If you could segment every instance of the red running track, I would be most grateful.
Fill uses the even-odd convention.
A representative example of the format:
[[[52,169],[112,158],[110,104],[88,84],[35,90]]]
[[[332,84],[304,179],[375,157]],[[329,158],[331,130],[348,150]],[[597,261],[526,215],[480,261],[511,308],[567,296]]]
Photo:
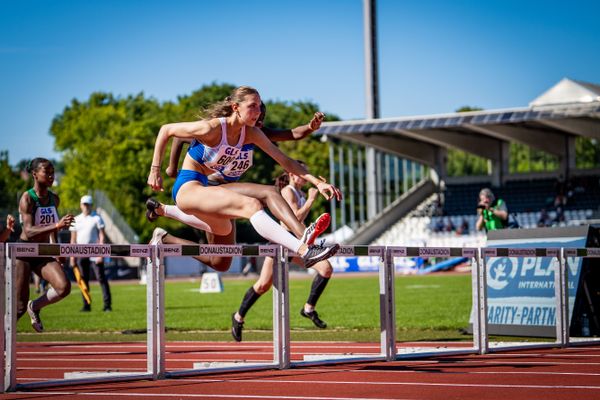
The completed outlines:
[[[485,355],[441,355],[424,359],[417,359],[388,362],[371,362],[251,372],[224,373],[162,380],[74,385],[1,394],[0,399],[108,399],[112,400],[141,399],[305,399],[310,400],[333,399],[397,399],[408,400],[497,399],[508,400],[541,399],[545,400],[564,399],[600,399],[600,345],[562,349],[511,350]],[[17,351],[17,380],[20,384],[62,379],[65,373],[78,371],[101,372],[110,371],[143,373],[146,369],[146,343],[19,343]],[[228,343],[186,342],[167,343],[166,371],[191,370],[194,362],[273,362],[272,344],[265,342]],[[306,355],[329,354],[378,354],[380,344],[328,342],[292,342],[292,360],[299,361]],[[425,343],[411,344],[402,343],[398,346],[441,347],[470,346],[470,344]]]

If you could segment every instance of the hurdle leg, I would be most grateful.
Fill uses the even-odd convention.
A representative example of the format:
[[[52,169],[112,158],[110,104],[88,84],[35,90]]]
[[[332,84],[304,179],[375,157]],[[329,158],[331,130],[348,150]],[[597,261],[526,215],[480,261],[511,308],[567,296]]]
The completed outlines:
[[[157,346],[157,307],[156,281],[154,272],[157,260],[155,248],[150,248],[150,259],[152,263],[151,269],[146,266],[146,272],[145,276],[147,303],[146,301],[147,323],[147,372],[152,375],[152,379],[154,380],[158,379],[157,356],[158,351]]]
[[[17,300],[17,293],[15,284],[16,278],[16,258],[14,249],[10,249],[10,263],[6,264],[5,277],[6,301],[4,319],[4,329],[5,341],[4,345],[5,349],[5,369],[3,377],[4,381],[4,391],[14,391],[16,388],[16,326],[17,320],[16,316]]]
[[[482,297],[480,279],[480,271],[481,267],[480,262],[481,256],[480,249],[477,249],[474,259],[475,259],[475,263],[471,270],[472,294],[472,298],[473,306],[472,304],[473,336],[474,347],[477,352],[481,352],[482,345],[483,341],[481,324],[482,325],[480,309],[480,302]]]
[[[487,305],[488,301],[487,284],[487,278],[486,274],[487,268],[487,258],[485,254],[481,254],[482,263],[481,266],[478,270],[479,296],[479,307],[477,311],[479,314],[479,325],[480,331],[478,336],[480,341],[479,346],[479,354],[485,354],[489,352],[488,322],[488,314]]]
[[[394,258],[391,253],[391,250],[386,248],[383,254],[382,264],[379,269],[380,303],[380,344],[381,354],[388,362],[396,359],[396,339],[395,306],[395,277]]]
[[[0,309],[1,313],[0,320],[0,375],[1,379],[0,386],[0,393],[6,392],[4,376],[5,378],[5,351],[6,347],[5,345],[6,341],[5,332],[6,302],[5,300],[7,291],[5,284],[6,278],[5,280],[6,262],[5,253],[6,243],[0,243],[0,288],[3,288],[3,293],[0,297]]]
[[[569,310],[568,279],[568,268],[567,259],[564,253],[564,248],[561,248],[558,257],[558,268],[555,272],[555,289],[557,313],[557,342],[561,344],[562,347],[568,347],[570,339],[569,329],[570,331]]]
[[[281,369],[286,369],[290,367],[291,360],[290,347],[290,326],[289,303],[289,287],[288,264],[288,250],[280,246],[277,252],[275,265],[273,269],[273,329],[274,363]]]
[[[157,369],[158,379],[163,379],[166,375],[166,332],[165,309],[165,259],[161,248],[159,247],[156,259],[159,261],[158,265],[153,274],[155,281],[155,303],[156,307],[155,311],[156,325],[154,326],[157,346]]]

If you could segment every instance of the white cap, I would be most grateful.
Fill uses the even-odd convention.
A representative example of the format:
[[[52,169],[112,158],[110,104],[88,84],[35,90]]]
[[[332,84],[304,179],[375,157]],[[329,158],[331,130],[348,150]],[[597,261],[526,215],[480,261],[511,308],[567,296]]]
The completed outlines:
[[[93,201],[92,196],[88,195],[85,195],[81,197],[80,203],[83,204],[93,204]]]

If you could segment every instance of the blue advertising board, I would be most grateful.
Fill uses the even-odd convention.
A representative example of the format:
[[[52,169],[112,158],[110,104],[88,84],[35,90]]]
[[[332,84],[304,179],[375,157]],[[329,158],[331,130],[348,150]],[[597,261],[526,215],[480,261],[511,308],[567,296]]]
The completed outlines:
[[[529,336],[554,336],[557,317],[554,274],[560,268],[557,257],[512,257],[488,257],[486,270],[488,305],[488,332],[494,334]],[[588,227],[577,227],[582,229],[562,228],[547,228],[494,233],[488,237],[487,247],[514,248],[512,249],[539,248],[585,247],[588,234]],[[582,269],[582,257],[567,257],[569,311],[569,320],[571,320]],[[473,323],[473,309],[470,322]]]

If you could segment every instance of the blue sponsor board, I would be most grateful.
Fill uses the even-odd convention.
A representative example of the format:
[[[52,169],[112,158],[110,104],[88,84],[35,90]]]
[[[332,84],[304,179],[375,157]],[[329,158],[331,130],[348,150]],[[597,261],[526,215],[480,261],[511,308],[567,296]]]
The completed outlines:
[[[543,336],[554,336],[557,314],[555,292],[555,273],[559,268],[559,260],[555,257],[491,257],[487,258],[487,268],[486,272],[488,304],[488,333]],[[517,249],[575,247],[585,247],[587,239],[587,230],[579,230],[579,236],[568,235],[561,237],[560,229],[554,228],[554,237],[548,237],[547,231],[539,237],[534,237],[536,229],[526,233],[524,237],[488,239],[488,247]],[[569,321],[572,316],[582,268],[582,257],[567,257],[569,311]],[[470,317],[473,323],[473,310]]]
[[[329,259],[335,273],[336,272],[377,272],[382,264],[381,257],[375,256],[337,256]],[[417,272],[415,261],[411,259],[402,257],[394,257],[394,264],[396,273],[413,274]]]

